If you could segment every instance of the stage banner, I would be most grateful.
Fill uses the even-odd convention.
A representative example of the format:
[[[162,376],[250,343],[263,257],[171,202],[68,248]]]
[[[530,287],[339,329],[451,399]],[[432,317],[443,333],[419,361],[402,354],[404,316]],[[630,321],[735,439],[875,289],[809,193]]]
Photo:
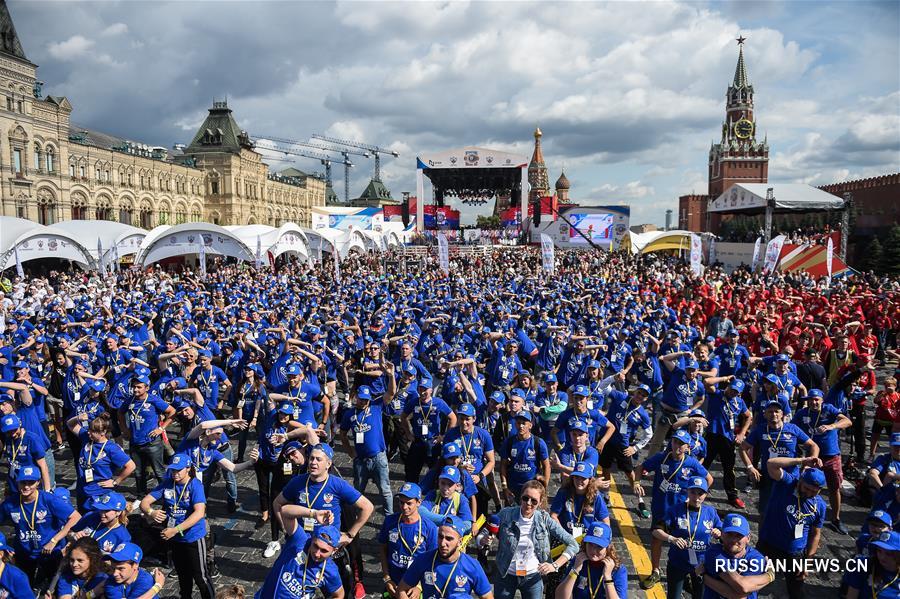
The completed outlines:
[[[445,274],[449,274],[449,246],[447,238],[444,233],[439,233],[437,237],[439,264]]]
[[[447,207],[443,207],[431,205],[424,206],[424,228],[430,230],[457,230],[460,226],[460,212]]]
[[[204,240],[201,235],[199,254],[200,269],[203,280],[205,281],[207,275],[206,260],[206,252]]]
[[[695,276],[700,276],[702,273],[702,239],[696,234],[691,234],[690,260],[691,270]]]
[[[759,264],[760,255],[762,238],[758,237],[755,243],[754,248],[751,266],[751,272],[755,272]]]
[[[763,269],[764,274],[770,274],[774,272],[778,262],[782,248],[786,239],[784,235],[779,235],[771,240],[766,247],[765,258]]]
[[[833,268],[834,248],[834,244],[830,235],[827,241],[826,252],[826,265],[828,280],[828,286],[830,287],[831,283]]]
[[[709,249],[708,264],[713,265],[716,261],[716,237],[710,237],[709,245]]]
[[[17,275],[20,279],[24,279],[24,273],[19,253],[18,249],[18,245],[15,245],[14,248],[15,259],[16,271]]]
[[[541,234],[541,246],[543,267],[546,272],[552,274],[555,270],[555,247],[552,238],[546,234]]]

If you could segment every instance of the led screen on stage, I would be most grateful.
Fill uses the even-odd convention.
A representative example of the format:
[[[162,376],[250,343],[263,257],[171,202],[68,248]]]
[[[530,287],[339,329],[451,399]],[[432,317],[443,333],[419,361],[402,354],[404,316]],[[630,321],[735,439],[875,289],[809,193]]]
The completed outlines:
[[[569,229],[569,244],[587,244],[585,237],[590,238],[595,244],[608,246],[613,236],[614,220],[614,215],[610,213],[567,213],[567,217],[572,225]]]

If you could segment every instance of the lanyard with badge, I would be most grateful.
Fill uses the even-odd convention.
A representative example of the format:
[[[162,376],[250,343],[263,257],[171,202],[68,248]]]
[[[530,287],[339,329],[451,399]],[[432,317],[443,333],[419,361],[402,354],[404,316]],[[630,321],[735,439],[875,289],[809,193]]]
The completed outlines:
[[[173,493],[172,497],[174,501],[171,512],[168,518],[167,527],[170,528],[174,528],[176,524],[175,517],[175,511],[181,507],[181,503],[190,484],[190,480],[183,485],[181,492],[178,495],[177,499],[175,498],[174,491],[177,490],[177,484],[173,483]]]
[[[682,466],[686,460],[687,454],[683,454],[677,467],[673,470],[672,474],[665,478],[663,482],[660,486],[660,490],[666,493],[669,489],[671,481],[678,475],[680,471]]]
[[[801,499],[798,492],[797,499],[797,510],[795,516],[797,522],[794,527],[794,539],[800,539],[803,537],[805,528],[804,521],[805,518],[811,516],[816,516],[818,511],[814,502],[812,507],[812,511],[807,513],[803,513]]]
[[[433,402],[429,402],[429,409],[427,413],[422,405],[421,400],[419,403],[420,412],[422,415],[422,419],[421,432],[423,436],[428,437],[428,425],[430,420],[430,416],[434,408]]]
[[[597,586],[595,587],[592,582],[591,571],[591,564],[586,562],[587,569],[586,567],[587,572],[586,573],[589,595],[589,599],[594,599],[597,595],[597,594],[604,586],[602,574],[597,580]]]
[[[891,587],[900,577],[900,572],[898,572],[890,581],[883,585],[879,588],[876,588],[874,577],[874,573],[870,575],[870,581],[869,585],[871,592],[872,599],[877,599],[878,595],[883,591]]]
[[[405,547],[409,554],[410,558],[414,557],[419,548],[424,540],[424,536],[422,533],[422,520],[420,516],[418,523],[418,530],[414,539],[415,545],[411,548],[404,537],[401,528],[401,523],[399,519],[397,527],[398,537],[404,547]]]
[[[584,527],[582,523],[585,506],[587,503],[587,497],[583,495],[581,506],[578,514],[572,525],[572,536],[576,538],[583,536],[584,531]],[[570,511],[574,517],[574,507],[576,496],[573,495],[571,509]]]
[[[328,474],[322,484],[320,489],[311,502],[309,499],[309,485],[310,479],[308,475],[307,477],[304,494],[299,498],[301,503],[306,503],[305,507],[312,509],[312,506],[316,503],[326,487],[330,477],[330,474]],[[315,528],[316,522],[315,518],[307,517],[303,519],[303,529],[307,532],[312,532]]]
[[[32,549],[39,549],[40,539],[36,532],[35,521],[39,496],[39,492],[38,490],[34,501],[30,521],[26,513],[24,505],[20,496],[19,500],[20,502],[20,512],[25,522],[33,535],[29,535]]]
[[[441,599],[443,599],[459,563],[463,555],[458,556],[445,581],[443,588],[439,588],[437,579],[436,564],[436,560],[438,556],[438,552],[436,550],[432,561],[431,572],[426,574],[430,574],[431,581],[426,579],[426,584],[429,584],[435,588]]]
[[[464,453],[464,457],[463,462],[467,464],[472,464],[474,461],[473,457],[471,454],[471,448],[474,441],[474,432],[469,435],[469,442],[466,446],[465,439],[465,435],[460,433],[460,444]]]
[[[689,562],[691,566],[695,566],[699,565],[698,557],[693,547],[695,537],[701,520],[702,508],[697,511],[697,519],[692,533],[690,520],[691,510],[689,509],[686,510],[687,524],[687,529],[689,545],[687,549]]]
[[[778,443],[780,439],[783,432],[783,425],[778,431],[778,435],[774,441],[772,440],[771,432],[767,424],[767,433],[768,439],[771,445],[769,449],[769,458],[777,458],[779,454],[778,453]]]
[[[301,587],[303,594],[302,599],[311,599],[315,591],[321,584],[324,578],[327,562],[323,562],[320,571],[314,578],[312,582],[312,591],[309,593],[306,592],[306,581],[308,568],[309,556],[307,553],[304,563],[304,569]]]
[[[85,483],[92,483],[94,480],[93,466],[103,457],[105,448],[109,440],[105,440],[96,457],[92,462],[94,443],[90,443],[86,467],[83,473]]]
[[[365,440],[365,434],[363,427],[370,414],[370,407],[367,406],[363,414],[360,414],[359,410],[355,416],[357,424],[357,429],[355,433],[355,443],[358,445],[364,444]],[[362,417],[360,420],[360,415]]]
[[[640,406],[630,411],[626,411],[619,425],[618,433],[623,437],[627,437],[628,432],[628,422],[631,417],[639,411],[640,407]]]
[[[737,396],[736,397],[735,407],[732,407],[731,402],[727,397],[723,396],[724,400],[723,405],[728,417],[728,429],[733,431],[735,427],[737,414],[737,410],[739,406]]]
[[[94,534],[96,534],[97,530],[95,530],[91,533],[90,537],[94,539],[99,542],[101,540],[106,536],[113,530],[119,527],[119,523],[117,521],[113,526],[107,529],[103,534],[98,537],[94,537]]]

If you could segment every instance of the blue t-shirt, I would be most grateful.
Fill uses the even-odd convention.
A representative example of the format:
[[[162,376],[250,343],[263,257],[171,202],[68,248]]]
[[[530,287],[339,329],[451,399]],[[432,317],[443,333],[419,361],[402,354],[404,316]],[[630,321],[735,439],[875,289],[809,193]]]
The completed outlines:
[[[707,412],[706,416],[710,424],[709,428],[710,432],[723,436],[732,441],[735,439],[735,431],[740,425],[740,416],[748,410],[747,406],[740,394],[728,400],[723,391],[717,391],[708,395]]]
[[[309,480],[309,474],[303,474],[293,478],[282,491],[282,495],[289,503],[314,509],[330,511],[334,513],[334,526],[340,528],[341,522],[341,503],[355,504],[361,496],[360,492],[338,476],[329,474],[325,481],[317,482]]]
[[[260,386],[259,388],[249,383],[244,383],[237,392],[232,392],[230,403],[231,407],[237,409],[241,418],[249,422],[252,420],[253,416],[256,411],[258,402],[262,402],[263,407],[266,405],[268,394],[265,387]]]
[[[451,412],[450,407],[441,398],[433,398],[427,403],[422,402],[417,398],[411,398],[404,407],[404,414],[409,414],[414,439],[431,445],[435,436],[441,432],[442,419],[447,417]],[[423,425],[427,426],[427,431],[423,429]]]
[[[421,599],[471,599],[473,592],[477,597],[491,593],[492,588],[481,566],[477,560],[463,553],[459,555],[457,562],[449,563],[440,560],[435,549],[415,557],[403,577],[403,581],[413,587],[421,583],[422,587]]]
[[[314,596],[316,590],[320,588],[326,597],[336,592],[342,585],[339,570],[331,558],[317,564],[308,560],[309,536],[299,526],[294,533],[288,536],[280,555],[270,570],[262,587],[255,595],[256,599],[294,599]]]
[[[443,442],[445,445],[454,441],[460,447],[462,454],[462,462],[461,467],[464,465],[473,465],[475,474],[480,473],[484,466],[485,453],[494,451],[494,446],[490,434],[484,429],[479,427],[475,427],[472,433],[462,434],[458,426],[446,432]]]
[[[340,427],[342,431],[349,432],[350,440],[353,444],[358,458],[370,458],[386,451],[386,444],[383,432],[382,407],[371,403],[366,409],[360,410],[356,407],[344,411]]]
[[[78,473],[78,484],[85,494],[91,497],[102,495],[108,491],[100,486],[99,482],[111,479],[131,460],[118,444],[111,440],[101,443],[91,443],[87,429],[83,426],[79,433],[79,438],[83,444],[77,465]],[[87,478],[91,478],[92,482],[87,482]],[[90,472],[90,477],[85,473]]]
[[[574,468],[578,462],[589,462],[596,468],[599,462],[599,453],[595,448],[588,446],[585,451],[577,452],[569,446],[556,453],[562,465],[570,468]]]
[[[633,365],[633,369],[637,374],[639,382],[648,386],[654,392],[662,388],[663,384],[662,372],[657,353],[648,351],[642,360]]]
[[[317,384],[305,379],[297,388],[289,387],[280,392],[289,397],[289,401],[294,405],[294,413],[292,419],[303,424],[312,425],[314,429],[317,425],[316,414],[316,405],[315,398],[321,394],[321,389]]]
[[[126,423],[131,433],[131,443],[137,446],[147,445],[154,440],[148,435],[159,426],[159,418],[169,406],[157,394],[149,394],[146,398],[140,401],[132,396],[126,401],[120,409],[124,411]]]
[[[756,448],[757,454],[761,456],[761,465],[760,470],[763,476],[768,477],[767,470],[767,463],[770,457],[796,457],[800,454],[798,446],[806,443],[810,439],[799,427],[792,423],[784,423],[781,429],[770,429],[766,423],[762,423],[751,430],[746,440],[748,444]],[[784,470],[796,471],[799,467],[795,467]]]
[[[711,506],[703,504],[699,511],[689,510],[686,503],[675,507],[666,522],[666,529],[669,534],[679,538],[687,539],[690,543],[689,548],[695,552],[696,561],[692,564],[690,559],[691,555],[688,549],[679,549],[675,544],[670,544],[668,554],[669,564],[681,572],[693,571],[695,567],[704,561],[706,551],[710,548],[712,538],[712,529],[722,529],[722,522],[716,510]]]
[[[104,590],[105,596],[109,599],[135,599],[147,592],[154,586],[155,581],[152,575],[144,569],[140,569],[136,580],[130,584],[117,584],[110,578]],[[152,599],[158,599],[158,594],[152,597]]]
[[[855,571],[851,572],[847,572],[846,580],[849,587],[858,590],[858,597],[863,598],[875,597],[877,599],[896,599],[900,598],[900,577],[896,577],[890,572],[882,572],[881,578],[873,584],[873,578],[864,571],[860,572]],[[869,564],[872,568],[872,562],[876,559],[874,556],[869,558]]]
[[[398,584],[414,558],[419,555],[437,548],[437,525],[426,518],[419,517],[418,523],[406,524],[401,522],[401,514],[393,514],[386,517],[378,536],[378,542],[387,546],[389,573],[391,580]]]
[[[19,495],[15,494],[6,499],[0,506],[0,521],[12,521],[17,533],[12,543],[16,552],[34,559],[40,557],[43,546],[48,543],[53,536],[61,530],[74,510],[72,506],[55,495],[44,491],[38,491],[38,496],[35,502],[21,504]],[[56,546],[53,553],[58,555],[66,545],[66,540],[62,539]]]
[[[635,407],[628,396],[623,392],[614,389],[609,395],[609,406],[606,418],[613,423],[615,430],[610,440],[615,444],[622,446],[629,446],[633,445],[638,432],[643,431],[649,435],[652,431],[652,422],[650,417],[643,405]]]
[[[206,504],[206,498],[202,482],[195,477],[191,476],[186,484],[178,484],[167,475],[161,484],[149,493],[155,500],[163,500],[164,509],[167,515],[166,527],[172,528],[179,525],[187,519],[193,511],[195,504]],[[171,539],[176,542],[192,542],[198,540],[206,535],[206,521],[205,516],[181,534],[177,534]]]
[[[218,403],[219,389],[220,384],[228,380],[226,374],[217,366],[212,365],[209,370],[205,370],[201,367],[196,368],[191,375],[191,385],[199,390],[206,403],[214,406]]]
[[[0,575],[0,589],[5,590],[8,594],[9,599],[34,599],[34,593],[32,592],[30,582],[27,576],[23,571],[12,564],[7,564]]]
[[[734,346],[727,344],[716,347],[715,354],[719,359],[719,376],[739,375],[745,369],[750,357],[749,352],[745,346],[741,345]]]
[[[184,453],[190,455],[192,463],[197,472],[203,473],[214,464],[226,458],[218,449],[208,446],[204,448],[201,444],[199,438],[193,439],[186,438],[182,440],[178,447],[178,453]]]
[[[760,527],[760,541],[764,541],[789,554],[796,555],[805,550],[811,528],[823,528],[825,519],[826,504],[821,495],[801,500],[799,496],[799,474],[785,471],[781,481],[774,481],[766,512]],[[800,530],[797,524],[802,524],[802,534],[797,534]]]
[[[595,565],[587,560],[581,568],[572,593],[572,599],[605,599],[609,596],[606,591],[607,585],[603,581],[603,568],[602,564]],[[611,574],[611,578],[618,597],[625,599],[628,595],[628,573],[625,565],[619,565]],[[567,567],[566,573],[571,572],[571,567]]]
[[[609,518],[610,514],[602,494],[598,493],[592,505],[588,505],[583,495],[574,494],[571,490],[561,488],[556,494],[551,504],[550,511],[558,515],[559,522],[569,533],[573,533],[573,527],[578,526],[582,527],[582,533],[589,530],[595,521],[602,521]]]
[[[704,397],[705,393],[704,386],[699,377],[695,376],[691,381],[687,380],[683,369],[676,367],[671,373],[671,377],[662,397],[662,403],[668,406],[678,412],[682,412],[690,409],[696,402]]]
[[[521,441],[517,435],[510,436],[504,443],[500,451],[500,458],[509,460],[509,465],[507,469],[507,476],[509,487],[515,491],[519,490],[527,481],[535,479],[539,471],[539,465],[543,460],[548,459],[549,455],[546,443],[541,439],[532,434],[530,438]]]
[[[442,496],[438,488],[433,493],[429,493],[424,499],[421,505],[421,509],[444,516],[454,515],[466,522],[472,522],[474,519],[468,499],[463,493],[455,494],[448,498]]]
[[[21,468],[31,466],[37,468],[37,460],[44,458],[49,446],[42,437],[34,434],[26,430],[21,440],[6,439],[3,452],[4,460],[9,465],[8,476],[8,483],[10,488],[14,493],[19,490],[15,479]]]
[[[101,513],[97,511],[90,511],[79,520],[72,529],[73,532],[79,532],[83,530],[87,532],[89,536],[97,541],[101,550],[107,553],[111,552],[116,546],[122,543],[131,542],[131,536],[126,526],[118,525],[108,528],[101,523]]]
[[[874,459],[869,468],[877,471],[882,481],[884,481],[884,477],[887,472],[891,472],[895,474],[900,474],[900,460],[894,460],[890,452],[886,453],[880,454]]]
[[[96,573],[88,582],[74,575],[69,569],[65,569],[61,574],[57,586],[57,596],[60,597],[67,595],[74,596],[80,591],[90,591],[108,579],[107,574],[100,572]]]
[[[741,576],[752,576],[765,573],[767,560],[760,552],[753,548],[748,546],[744,556],[739,558],[732,557],[725,553],[721,544],[713,544],[706,553],[704,564],[705,574],[717,580],[722,580],[721,573],[726,572],[733,572]],[[713,591],[708,587],[704,587],[703,599],[726,599],[721,595]],[[759,593],[753,592],[747,595],[746,599],[757,599]]]
[[[654,472],[653,493],[651,507],[652,519],[654,523],[666,520],[672,514],[675,507],[685,503],[687,499],[687,487],[694,477],[706,477],[708,472],[698,460],[691,456],[685,455],[683,459],[674,459],[668,451],[662,451],[646,459],[642,467],[644,472]]]
[[[264,415],[264,419],[263,434],[259,436],[258,443],[260,454],[260,460],[271,463],[277,462],[281,454],[284,444],[274,445],[273,438],[276,434],[281,435],[288,433],[288,427],[287,427],[278,422],[278,412],[272,409],[269,413]]]
[[[819,447],[820,457],[825,458],[840,455],[840,444],[837,430],[833,429],[821,434],[815,433],[815,429],[821,426],[834,424],[840,415],[840,411],[832,405],[824,404],[819,412],[813,412],[808,408],[803,408],[797,411],[791,422],[800,427]]]
[[[556,421],[556,427],[563,435],[563,445],[567,445],[569,441],[568,433],[577,422],[582,422],[588,426],[589,442],[593,447],[605,434],[605,430],[609,421],[598,409],[589,409],[585,412],[581,414],[577,414],[571,407],[560,413]]]

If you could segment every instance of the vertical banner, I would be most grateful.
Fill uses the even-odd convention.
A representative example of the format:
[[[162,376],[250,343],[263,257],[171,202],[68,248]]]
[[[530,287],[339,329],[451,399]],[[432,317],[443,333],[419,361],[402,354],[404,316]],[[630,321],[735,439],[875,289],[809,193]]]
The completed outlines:
[[[97,245],[97,255],[98,253],[97,264],[98,270],[103,274],[105,274],[103,249],[102,242],[98,236]]]
[[[784,235],[779,235],[771,240],[766,247],[765,260],[763,268],[764,274],[770,274],[775,271],[780,255],[783,246],[786,239]]]
[[[692,272],[695,276],[700,276],[702,273],[702,241],[699,235],[692,234],[690,240],[691,245],[690,248],[690,264]]]
[[[24,273],[20,258],[18,249],[18,245],[15,245],[14,248],[15,259],[16,269],[17,276],[22,279],[24,279]]]
[[[716,262],[716,237],[711,235],[709,243],[709,254],[707,263],[711,265]]]
[[[555,247],[552,238],[543,232],[540,237],[541,239],[541,247],[543,267],[547,273],[552,274],[555,270]]]
[[[323,239],[321,235],[319,236],[318,249],[318,260],[320,265],[323,264]]]
[[[826,264],[828,280],[828,286],[831,286],[833,268],[834,246],[833,239],[829,235],[826,248]]]
[[[118,248],[118,244],[113,244],[113,266],[114,272],[118,273],[120,269],[120,258]]]
[[[751,267],[751,272],[756,272],[759,264],[761,248],[762,238],[758,237],[755,242],[752,260]]]
[[[449,247],[447,238],[444,233],[439,233],[437,236],[439,265],[445,274],[449,274]]]
[[[201,235],[199,252],[199,256],[200,270],[202,278],[205,281],[207,273],[206,262],[206,252],[204,240]]]
[[[260,235],[257,235],[257,240],[255,261],[257,270],[261,268],[263,263],[262,254],[261,239]]]
[[[340,284],[341,280],[340,260],[339,251],[335,243],[332,243],[334,264],[335,272],[335,279],[338,284]]]

